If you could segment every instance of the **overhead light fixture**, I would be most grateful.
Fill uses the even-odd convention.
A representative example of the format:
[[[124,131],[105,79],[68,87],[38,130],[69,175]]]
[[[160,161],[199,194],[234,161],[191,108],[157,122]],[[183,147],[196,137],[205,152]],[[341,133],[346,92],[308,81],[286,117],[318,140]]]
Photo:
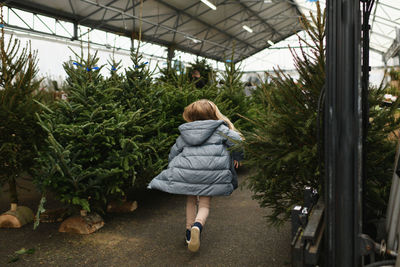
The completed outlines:
[[[268,42],[268,45],[269,43],[272,47],[275,43],[270,40],[266,41]]]
[[[188,36],[186,36],[184,37],[192,41],[197,44],[197,43],[201,43],[202,41],[195,38]]]
[[[274,2],[271,0],[264,0],[264,3],[269,4]]]
[[[213,4],[207,0],[201,0],[201,2],[202,2],[212,9],[215,10],[218,8]]]
[[[241,26],[244,27],[242,28],[251,33],[254,31],[251,29],[251,28],[246,25]]]

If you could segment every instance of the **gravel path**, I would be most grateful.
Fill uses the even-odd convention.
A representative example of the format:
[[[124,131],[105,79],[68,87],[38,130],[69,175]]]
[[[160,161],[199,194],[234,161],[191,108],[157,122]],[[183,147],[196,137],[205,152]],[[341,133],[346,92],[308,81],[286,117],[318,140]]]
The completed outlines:
[[[185,197],[167,194],[155,191],[147,192],[145,196],[138,198],[139,208],[131,214],[125,214],[106,216],[105,221],[105,226],[96,233],[86,236],[71,234],[64,234],[57,231],[59,224],[48,224],[42,223],[36,231],[32,230],[32,225],[27,225],[20,229],[0,229],[0,266],[159,266],[258,266],[277,267],[290,266],[290,225],[286,224],[278,230],[267,225],[265,216],[269,210],[259,208],[257,202],[251,199],[251,193],[245,189],[238,189],[229,197],[213,197],[209,218],[202,234],[201,247],[197,253],[190,253],[184,245],[185,219]],[[35,248],[34,254],[21,256],[19,260],[13,263],[7,264],[14,252],[22,248]],[[22,200],[23,204],[34,207],[37,202],[37,196],[31,194],[30,200]],[[0,211],[6,210],[4,194],[0,199]],[[246,178],[242,173],[239,177],[239,182]]]

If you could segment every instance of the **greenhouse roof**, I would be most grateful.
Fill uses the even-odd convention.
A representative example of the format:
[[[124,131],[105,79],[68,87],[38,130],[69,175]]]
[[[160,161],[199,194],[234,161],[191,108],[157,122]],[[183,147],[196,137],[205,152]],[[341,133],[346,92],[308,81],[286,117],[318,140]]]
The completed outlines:
[[[204,0],[146,0],[141,1],[135,0],[71,0],[59,1],[37,0],[6,0],[1,2],[8,6],[39,14],[53,17],[57,19],[68,21],[91,28],[115,33],[137,39],[141,36],[142,40],[162,45],[208,58],[223,61],[231,58],[232,51],[234,51],[233,59],[235,62],[246,58],[288,37],[301,30],[299,22],[300,11],[295,1],[289,0],[276,1],[242,0],[209,0],[210,5],[206,5]],[[75,29],[74,37],[78,39],[80,37]]]
[[[391,57],[397,53],[389,52],[391,46],[396,45],[398,54],[400,47],[400,34],[399,30],[400,24],[400,1],[396,0],[378,0],[373,7],[370,18],[371,32],[370,45],[371,49],[385,56],[384,61],[386,61]]]

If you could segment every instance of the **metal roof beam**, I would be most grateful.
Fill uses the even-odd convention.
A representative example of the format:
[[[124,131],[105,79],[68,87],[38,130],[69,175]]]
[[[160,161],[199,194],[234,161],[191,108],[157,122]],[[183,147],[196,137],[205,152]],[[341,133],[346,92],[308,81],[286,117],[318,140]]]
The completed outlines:
[[[170,13],[161,14],[153,15],[143,16],[141,17],[145,19],[148,18],[159,17],[170,16],[168,17],[175,16],[176,14],[176,12],[173,13],[169,12]]]
[[[11,8],[11,10],[10,8],[11,12],[15,14],[31,31],[32,29],[32,27],[22,18],[17,14],[19,13],[16,13],[14,9]],[[42,20],[38,17],[39,20],[52,32],[50,28],[45,24],[44,24]]]
[[[230,17],[236,16],[238,14],[244,11],[242,10],[237,11],[239,12],[235,12],[235,13],[230,15]],[[207,27],[206,29],[201,30],[201,31],[194,34],[196,36],[201,33],[205,31],[208,31]],[[215,26],[225,21],[227,19],[222,19],[224,20],[221,20],[214,24]],[[210,39],[218,35],[219,34],[216,34],[212,36],[208,39]],[[222,5],[226,3],[228,1],[225,1],[218,5]],[[191,20],[189,20],[184,23],[178,26],[183,26],[181,25],[185,24]],[[202,12],[204,13],[200,14],[201,15],[207,12]],[[225,42],[224,40],[223,44]],[[231,40],[233,39],[228,39]],[[255,3],[254,5],[256,5]]]
[[[8,0],[4,2],[3,1],[3,5],[8,5],[6,6],[17,8],[28,12],[35,13],[43,14],[47,16],[50,16],[54,18],[72,22],[76,21],[76,16],[73,15],[65,11],[60,10],[56,12],[54,9],[49,8],[46,6],[38,4],[25,1],[23,2],[12,0]]]
[[[159,24],[161,24],[177,15],[177,14],[176,10],[175,13],[173,15],[166,19],[158,23]],[[193,4],[183,10],[191,9],[190,8],[192,7],[198,4],[199,3],[194,3],[196,4]],[[146,32],[147,32],[151,30],[155,27],[157,26],[153,26],[146,30]],[[176,28],[180,26],[179,24]]]
[[[91,0],[80,0],[83,2],[98,6],[101,6],[114,12],[119,13],[119,14],[115,16],[122,15],[123,15],[129,18],[134,19],[140,19],[139,17],[126,13],[122,10],[116,8],[106,7],[103,5],[98,3]],[[161,28],[174,32],[174,31],[185,36],[189,36],[195,38],[197,38],[191,35],[184,32],[179,31],[170,27],[153,22],[148,20],[142,19],[140,20],[143,22],[152,25],[158,26]],[[205,40],[199,39],[201,40],[217,46],[224,47],[224,46],[212,41]],[[103,28],[116,28],[111,25],[103,25]],[[117,28],[119,30],[111,31],[114,32],[121,32],[121,28]],[[127,36],[131,36],[129,34],[128,35],[126,30],[124,34]],[[159,42],[163,41],[164,40],[157,39]],[[164,42],[169,44],[169,42],[165,41]]]
[[[211,29],[209,28],[206,33],[204,39],[207,39],[209,33]],[[203,41],[199,50],[201,54],[202,51],[204,46],[204,42]]]
[[[247,10],[254,16],[262,22],[276,34],[280,36],[282,39],[282,35],[271,25],[265,20],[259,16],[259,14],[254,11],[249,7],[243,3],[239,0],[238,1],[238,3]]]
[[[94,25],[96,26],[91,26],[91,30],[89,32],[94,31],[92,30],[98,29],[105,25],[110,21],[111,21],[117,17],[120,16],[122,16],[122,21],[125,21],[125,19],[122,14],[131,10],[134,10],[136,6],[140,5],[140,3],[139,3],[135,5],[133,3],[132,7],[128,8],[125,8],[125,10],[119,10],[115,8],[103,5],[101,5],[97,2],[96,6],[102,6],[100,7],[106,11],[109,10],[111,10],[120,14],[115,15],[112,17],[106,20],[101,20],[103,21],[99,24]],[[92,1],[80,0],[81,2],[85,2],[93,5],[93,3]],[[134,19],[139,19],[134,15],[132,16],[130,16]],[[81,34],[80,38],[81,37],[87,34],[88,32],[85,33]],[[143,0],[143,2],[145,1],[147,0]],[[104,17],[105,13],[103,16]],[[119,32],[121,31],[116,31]]]
[[[300,28],[296,28],[296,25],[292,28],[293,32],[288,35],[291,36],[302,30],[304,29]],[[262,36],[260,38],[252,42],[255,43],[256,43],[265,38],[266,37]],[[288,37],[286,34],[286,37],[283,38],[279,41],[286,39]],[[273,34],[271,38],[268,38],[270,39],[268,40],[273,39]],[[264,48],[267,48],[271,45],[269,45]],[[277,24],[278,25],[281,23]]]
[[[383,56],[384,54],[384,52],[375,48],[372,47],[368,48],[372,51],[373,51]]]
[[[196,5],[198,5],[201,3],[199,2],[198,2],[182,10],[185,11],[186,11],[186,10],[191,8]],[[190,19],[183,22],[176,27],[178,27],[182,26],[186,24],[192,20]],[[210,11],[208,10],[205,11],[199,14],[196,15],[199,16],[200,16]],[[220,5],[224,4],[227,0],[225,0],[225,1],[219,4]],[[207,30],[207,29],[200,31],[202,32],[206,30]],[[216,25],[222,22],[217,22],[219,23],[215,24]],[[237,13],[243,12],[241,11]],[[225,20],[226,19],[222,20],[225,21]],[[235,15],[237,14],[236,12]],[[197,35],[196,33],[195,35]]]
[[[380,37],[390,40],[394,40],[395,39],[389,36],[385,35],[384,34],[373,31],[371,31],[371,34],[374,34],[379,36]]]
[[[375,20],[375,22],[374,20],[375,24],[380,24],[394,29],[395,28],[397,27],[392,25],[391,25],[384,22]],[[372,29],[372,26],[371,27]]]
[[[257,49],[253,45],[230,34],[226,32],[225,32],[218,28],[198,18],[193,16],[187,12],[186,11],[182,11],[171,5],[161,0],[154,0],[166,6],[171,9],[175,10],[178,13],[182,13],[192,19],[200,23],[221,33],[242,43],[244,43],[254,49]]]
[[[88,19],[93,15],[99,12],[105,8],[101,7],[96,10],[90,13],[86,16],[80,20],[78,21],[78,25],[79,24]],[[112,0],[112,1],[106,4],[105,5],[105,6],[109,6],[118,1],[119,0]]]
[[[265,47],[263,47],[255,51],[253,51],[251,55],[248,55],[245,57],[238,59],[238,62],[242,61],[251,56],[258,53],[259,52],[269,47],[267,46]],[[282,40],[283,40],[293,35],[294,34],[289,34],[285,36],[284,36]]]
[[[177,28],[177,26],[179,22],[181,15],[182,14],[178,14],[177,18],[176,19],[175,25],[174,26],[176,30]],[[176,33],[175,31],[173,34],[173,37],[172,42],[175,43]]]
[[[286,10],[285,10],[278,13],[271,17],[271,19],[277,16],[278,16],[284,12],[288,11]],[[265,36],[260,37],[260,38],[253,42],[251,43],[255,43],[262,39],[266,38],[266,36]],[[221,44],[223,44],[232,40],[232,38],[231,38],[222,42]],[[239,35],[246,31],[245,30],[241,30],[237,35]],[[260,12],[263,12],[271,8],[272,7],[269,7],[265,9]],[[208,39],[211,39],[219,34],[215,34]],[[253,27],[256,27],[264,22],[261,22],[257,24]],[[194,34],[197,35],[205,31],[206,30],[202,30],[201,32]],[[243,11],[238,12],[233,15],[232,16],[236,15]],[[224,21],[224,20],[221,21],[216,24],[216,25]],[[270,46],[265,47],[266,48]],[[271,37],[270,39],[272,39]],[[182,41],[181,43],[183,43]]]
[[[400,23],[398,23],[392,20],[390,20],[386,18],[376,15],[374,17],[378,18],[391,23],[398,25],[400,25]]]
[[[244,11],[242,10],[239,11],[231,15],[231,17],[235,16],[240,13]],[[281,12],[277,14],[276,14],[270,18],[273,18],[281,14],[286,11],[286,10]],[[269,6],[269,7],[261,11],[260,13],[267,11],[267,10],[272,8],[272,6]],[[193,35],[197,35],[207,30],[208,29],[205,29],[198,32]],[[223,19],[213,25],[217,25],[225,21],[225,19]],[[239,35],[246,31],[244,30],[242,30],[242,31],[237,34]],[[214,37],[218,35],[216,34],[212,36],[208,39],[210,39]],[[251,7],[259,3],[258,1],[257,3],[250,6],[248,7]],[[262,22],[258,23],[260,24],[255,25],[255,27],[261,24]],[[223,43],[226,42],[225,40]],[[223,2],[222,4],[224,4]],[[231,40],[230,38],[229,40]]]
[[[74,16],[76,15],[75,10],[74,8],[71,0],[69,0],[69,4],[71,9]]]
[[[370,28],[371,29],[372,29],[374,25],[375,17],[379,1],[380,0],[377,0],[376,5],[375,3],[375,7],[373,13],[372,22]]]
[[[218,60],[223,60],[223,54],[230,51],[233,40],[236,44],[235,62],[250,55],[249,51],[257,50],[263,45],[262,40],[267,38],[276,42],[289,31],[284,26],[290,23],[286,20],[273,22],[270,20],[287,14],[291,15],[295,6],[290,0],[281,0],[292,4],[289,5],[280,2],[270,5],[261,5],[260,1],[232,0],[219,0],[218,8],[228,2],[234,4],[234,10],[228,11],[227,17],[221,21],[211,22],[203,18],[204,14],[211,15],[213,11],[207,8],[203,8],[200,1],[191,2],[188,7],[182,8],[174,7],[169,0],[156,0],[149,5],[144,5],[145,10],[154,6],[154,2],[159,2],[162,15],[143,17],[139,18],[132,10],[140,4],[132,0],[67,0],[63,11],[56,9],[41,0],[32,0],[28,1],[20,0],[0,0],[0,2],[9,2],[11,6],[32,12],[46,15],[55,18],[76,23],[80,21],[82,25],[95,29],[99,29],[130,37],[137,27],[131,28],[132,21],[137,24],[137,20],[141,20],[144,25],[142,32],[144,41],[168,46],[174,44],[176,49],[187,52]],[[229,30],[230,26],[235,23],[228,19],[238,17],[242,15],[256,21],[251,26],[261,29],[257,34],[246,35],[240,25],[236,26],[235,33]],[[187,40],[177,43],[171,39],[176,34],[195,38],[203,42],[199,44],[193,44]],[[201,27],[192,27],[184,32],[179,30],[183,24],[196,24]],[[77,8],[79,2],[89,3],[96,7],[90,7],[83,5],[83,10]],[[155,27],[159,28],[159,37],[152,35]],[[168,16],[168,8],[177,13]],[[128,28],[122,24],[124,20],[131,26]],[[157,18],[161,19],[167,19],[165,23],[160,23]],[[111,21],[121,21],[113,26]],[[171,34],[163,38],[165,31]],[[276,26],[274,22],[278,22],[282,27]],[[267,14],[268,18],[264,18],[262,14]],[[275,10],[272,14],[268,9]],[[201,32],[193,35],[196,30]],[[218,52],[212,53],[216,48]],[[271,27],[266,26],[267,22]],[[219,40],[215,35],[220,36]],[[223,22],[229,20],[227,24]],[[293,20],[293,24],[298,21]],[[184,38],[176,38],[180,40]],[[165,6],[164,3],[170,6]],[[203,38],[196,37],[203,36]]]
[[[386,7],[391,8],[395,10],[400,11],[400,9],[393,6],[391,6],[381,2],[379,2],[379,5],[385,6]]]

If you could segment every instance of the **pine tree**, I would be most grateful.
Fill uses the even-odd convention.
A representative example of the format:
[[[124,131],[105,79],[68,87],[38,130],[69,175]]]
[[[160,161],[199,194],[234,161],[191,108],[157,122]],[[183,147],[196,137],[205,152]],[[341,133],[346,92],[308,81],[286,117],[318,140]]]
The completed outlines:
[[[244,88],[244,84],[241,80],[242,74],[239,67],[233,61],[233,56],[231,60],[227,60],[225,64],[225,71],[222,75],[223,84],[219,89],[219,95],[220,99],[223,99],[229,103],[225,110],[226,114],[239,130],[248,130],[250,126],[247,122],[242,119],[242,116],[247,116],[248,111],[250,107],[250,103],[249,98],[245,95]]]
[[[124,78],[124,75],[118,73],[118,72],[121,68],[121,64],[122,60],[121,60],[117,62],[114,57],[114,54],[113,54],[108,61],[109,72],[109,76],[106,80],[107,86],[110,87],[120,87],[123,82]]]
[[[366,209],[364,211],[367,225],[373,223],[374,220],[382,218],[386,213],[391,186],[396,147],[399,137],[398,133],[400,122],[400,118],[398,115],[398,109],[400,102],[399,98],[391,105],[384,104],[385,87],[376,88],[370,85],[369,92],[369,112],[370,120],[367,134],[366,147],[367,154],[366,159],[366,180],[364,189],[365,193],[363,201]]]
[[[152,72],[150,71],[148,62],[144,61],[142,56],[136,51],[131,54],[132,66],[125,71],[125,78],[122,86],[123,90],[118,94],[121,101],[122,108],[127,111],[132,110],[140,110],[142,114],[141,120],[136,123],[141,129],[141,134],[138,139],[138,148],[140,151],[140,160],[134,163],[137,174],[137,179],[135,184],[135,188],[145,188],[150,180],[156,176],[166,165],[170,147],[174,141],[175,136],[164,131],[167,127],[167,119],[165,115],[163,102],[162,102],[164,91],[159,89],[154,83],[152,77]]]
[[[192,82],[188,72],[185,69],[182,63],[178,62],[174,65],[176,66],[171,66],[171,63],[168,63],[167,67],[163,68],[159,68],[161,75],[158,79],[158,82],[166,84],[172,85],[178,88],[181,88],[186,86]],[[191,85],[194,86],[194,83]]]
[[[270,84],[264,84],[256,96],[260,110],[249,119],[254,127],[254,131],[245,134],[246,139],[244,145],[248,166],[256,171],[248,178],[248,186],[253,192],[253,197],[259,201],[260,206],[272,208],[272,212],[268,217],[270,223],[278,225],[289,218],[291,209],[296,204],[303,203],[303,190],[306,185],[321,190],[323,181],[323,160],[322,153],[318,153],[317,142],[323,143],[322,136],[320,132],[321,140],[317,140],[317,121],[320,96],[325,82],[325,49],[324,45],[325,31],[325,12],[321,11],[317,2],[317,14],[315,18],[311,13],[311,22],[304,17],[301,21],[309,41],[299,36],[299,40],[301,48],[299,54],[292,50],[296,68],[299,74],[297,81],[279,70],[275,71],[275,76]],[[366,149],[367,153],[366,170],[365,197],[364,201],[366,208],[365,213],[368,221],[381,217],[385,212],[389,195],[396,144],[393,137],[394,131],[398,129],[400,120],[396,114],[399,100],[391,106],[382,106],[383,97],[385,92],[382,88],[369,87],[370,122],[367,138]],[[308,52],[305,47],[310,47]]]
[[[246,139],[244,143],[247,165],[255,170],[248,180],[248,186],[253,192],[253,197],[258,200],[261,207],[271,207],[272,213],[267,217],[272,224],[278,224],[288,219],[292,205],[302,202],[304,186],[309,186],[319,189],[321,185],[319,181],[320,173],[317,149],[316,130],[316,122],[319,96],[325,82],[325,50],[324,46],[325,30],[325,15],[320,9],[317,2],[317,17],[312,16],[312,23],[303,17],[301,21],[308,36],[313,41],[310,43],[299,36],[299,40],[302,48],[299,54],[292,50],[296,68],[301,78],[297,80],[279,70],[275,71],[276,76],[272,78],[272,84],[264,85],[260,95],[262,103],[266,103],[261,110],[249,119],[253,124],[254,130],[245,134]],[[305,44],[311,48],[308,52],[304,49]]]
[[[35,146],[39,148],[44,139],[44,133],[38,124],[35,115],[36,112],[40,112],[41,107],[34,101],[40,99],[39,89],[40,81],[37,77],[38,70],[37,65],[37,54],[31,51],[30,43],[21,50],[21,44],[19,40],[11,37],[7,45],[4,38],[4,28],[1,28],[0,47],[0,188],[4,183],[9,183],[10,199],[11,203],[18,203],[17,187],[16,180],[23,172],[31,172],[34,165],[33,160],[36,156]],[[1,18],[0,22],[4,25],[1,13]]]
[[[136,176],[134,164],[141,156],[135,139],[140,138],[141,129],[136,123],[141,117],[141,110],[124,110],[121,106],[117,92],[121,91],[116,82],[105,81],[100,72],[101,67],[97,66],[98,58],[89,54],[86,60],[76,54],[78,60],[64,63],[64,68],[67,74],[67,84],[66,88],[67,100],[58,101],[53,109],[47,108],[47,112],[40,117],[40,124],[46,131],[48,135],[47,143],[49,148],[42,152],[38,160],[42,167],[41,173],[36,176],[36,183],[44,190],[50,190],[63,202],[72,207],[89,211],[93,210],[102,211],[108,197],[125,195],[124,186],[128,184],[133,184]]]

